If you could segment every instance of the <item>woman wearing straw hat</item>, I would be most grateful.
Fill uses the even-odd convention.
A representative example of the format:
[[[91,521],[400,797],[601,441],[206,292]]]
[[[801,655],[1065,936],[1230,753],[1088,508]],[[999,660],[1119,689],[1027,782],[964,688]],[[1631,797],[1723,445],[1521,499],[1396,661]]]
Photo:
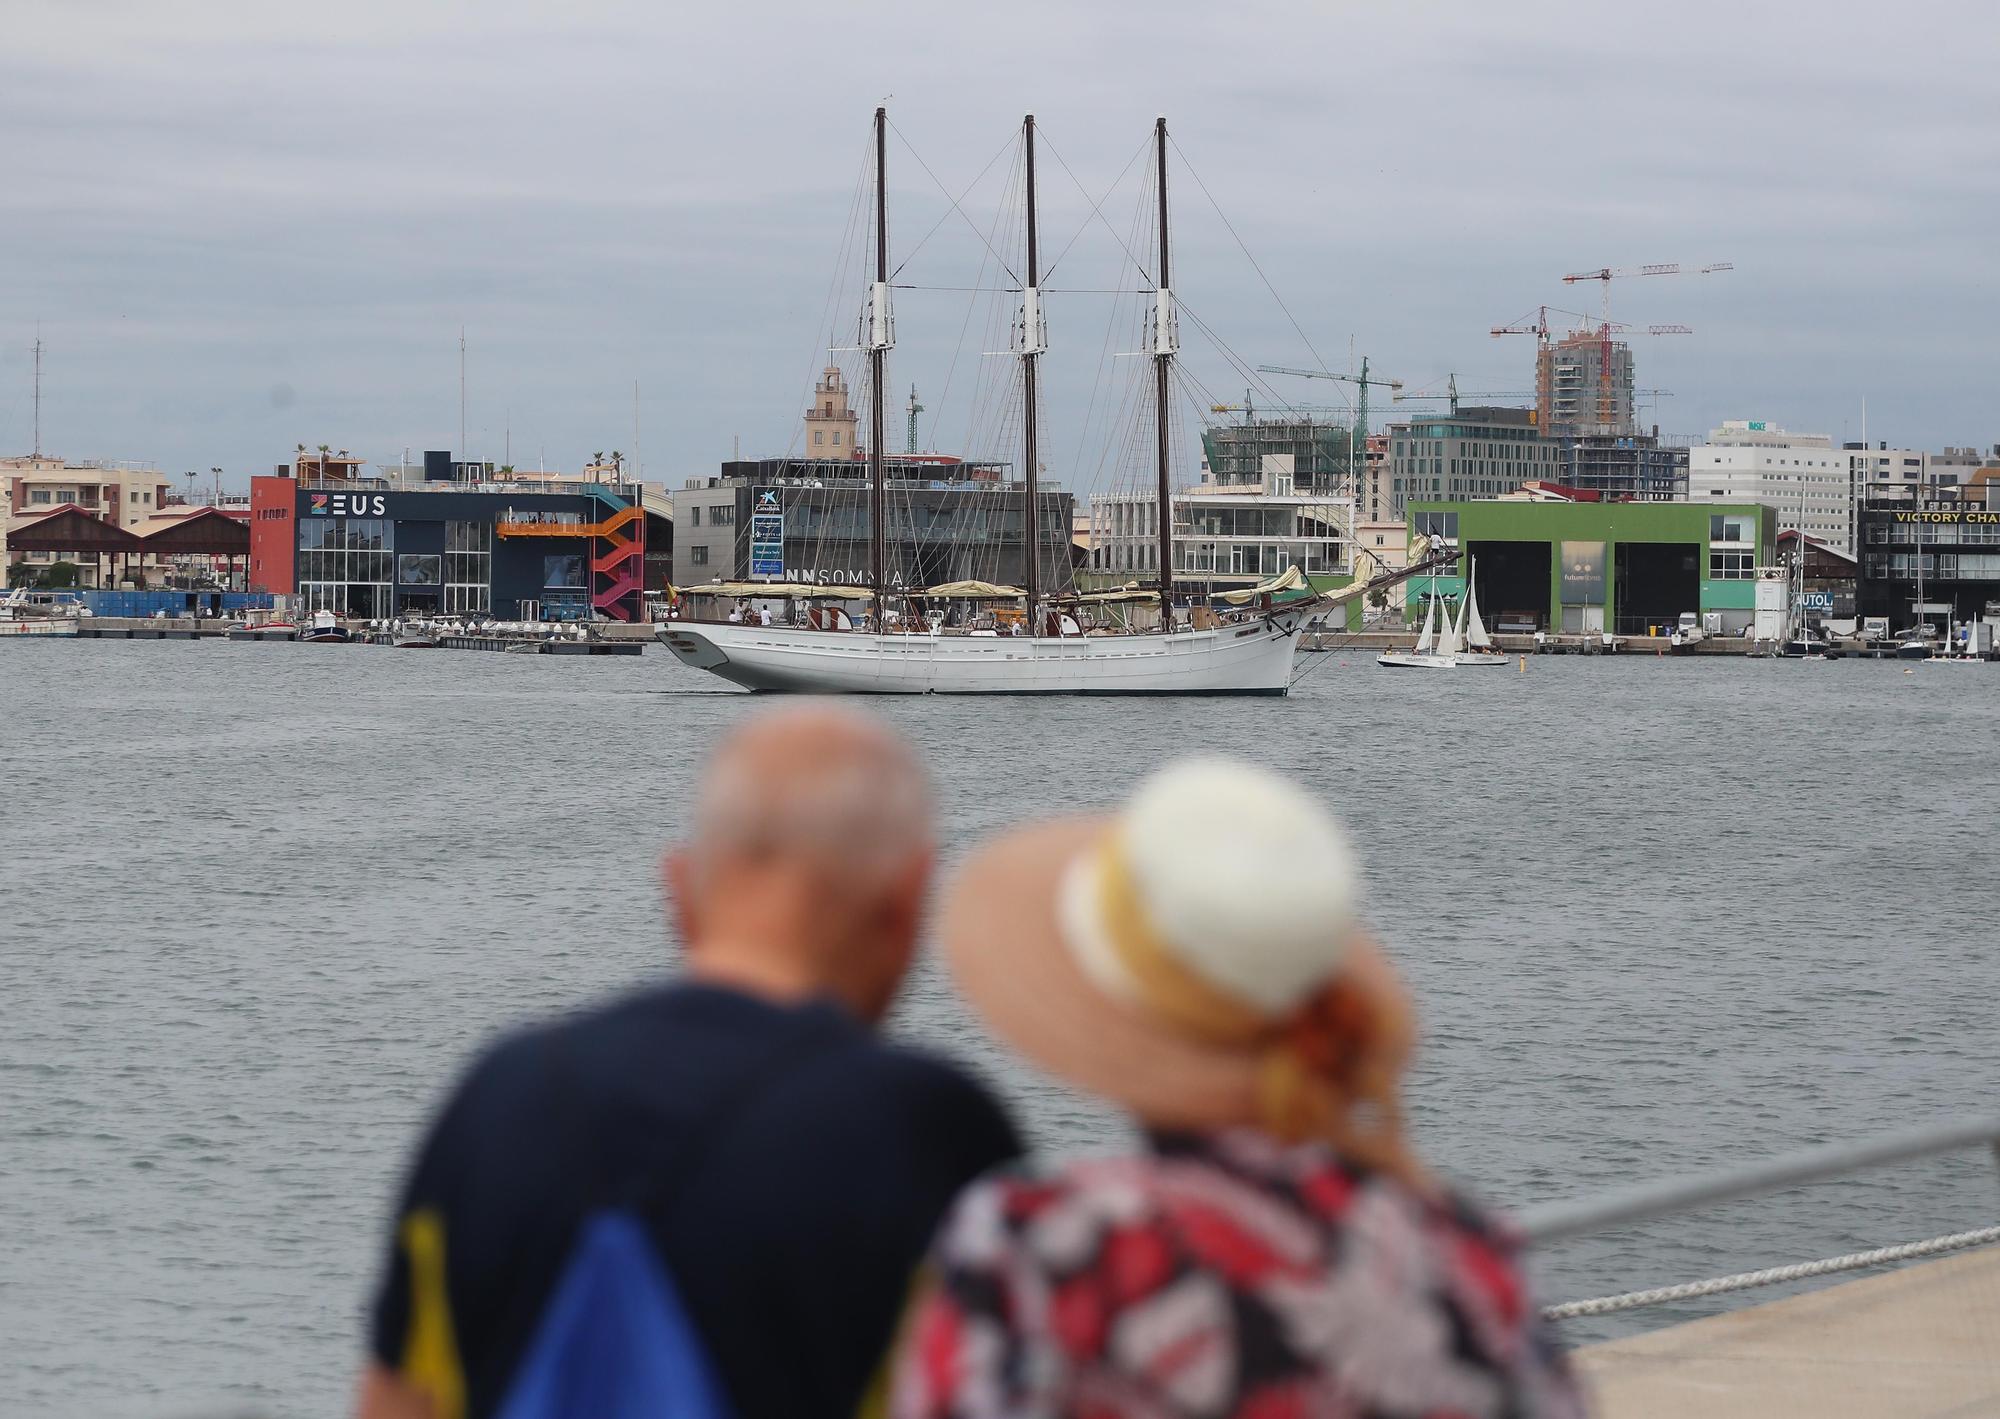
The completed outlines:
[[[1196,759],[1154,774],[1116,819],[1071,821],[1018,831],[982,849],[956,882],[944,908],[943,944],[962,991],[1003,1037],[1054,1074],[1130,1109],[1148,1130],[1146,1155],[1074,1162],[1051,1177],[997,1173],[964,1194],[940,1237],[897,1362],[890,1407],[902,1419],[1339,1415],[1568,1416],[1583,1412],[1576,1390],[1527,1293],[1513,1234],[1433,1181],[1406,1143],[1398,1089],[1414,1035],[1411,1007],[1393,969],[1357,920],[1358,866],[1339,824],[1290,782],[1242,764]]]

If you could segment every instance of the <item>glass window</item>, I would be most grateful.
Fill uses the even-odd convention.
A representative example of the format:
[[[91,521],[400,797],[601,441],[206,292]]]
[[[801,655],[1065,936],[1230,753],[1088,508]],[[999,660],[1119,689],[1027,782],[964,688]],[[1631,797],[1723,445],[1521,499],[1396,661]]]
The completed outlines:
[[[709,562],[709,548],[703,544],[690,547],[690,564],[696,566],[706,566]]]

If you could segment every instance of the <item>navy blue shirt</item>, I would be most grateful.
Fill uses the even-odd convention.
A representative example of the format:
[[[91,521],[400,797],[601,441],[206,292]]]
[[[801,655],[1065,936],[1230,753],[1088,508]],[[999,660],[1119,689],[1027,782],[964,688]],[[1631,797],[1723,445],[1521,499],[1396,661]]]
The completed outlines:
[[[496,1409],[586,1216],[611,1205],[638,1209],[704,1340],[738,1419],[852,1415],[875,1378],[932,1232],[960,1187],[1020,1151],[1009,1122],[983,1090],[941,1062],[884,1044],[832,1003],[784,1006],[713,986],[677,985],[636,996],[595,1013],[509,1038],[479,1061],[433,1126],[406,1185],[371,1328],[375,1359],[414,1378],[450,1355],[469,1419],[481,1419]]]

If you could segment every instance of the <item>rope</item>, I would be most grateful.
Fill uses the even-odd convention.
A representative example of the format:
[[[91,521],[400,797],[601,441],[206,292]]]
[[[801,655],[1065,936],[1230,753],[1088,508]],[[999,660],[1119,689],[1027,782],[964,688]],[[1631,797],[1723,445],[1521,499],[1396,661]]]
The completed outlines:
[[[1677,1285],[1555,1305],[1543,1308],[1542,1318],[1552,1321],[1608,1314],[1626,1310],[1703,1297],[1913,1259],[2000,1242],[2000,1225],[1920,1241],[1878,1248],[1811,1262],[1777,1267]]]

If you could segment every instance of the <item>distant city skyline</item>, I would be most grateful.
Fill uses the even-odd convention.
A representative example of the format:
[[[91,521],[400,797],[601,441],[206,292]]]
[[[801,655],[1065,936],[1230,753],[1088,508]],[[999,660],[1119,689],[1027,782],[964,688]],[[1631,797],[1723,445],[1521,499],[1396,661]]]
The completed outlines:
[[[1043,166],[1045,246],[1083,236],[1052,286],[1089,287],[1116,268],[1115,244],[1068,175],[1101,195],[1164,112],[1198,183],[1175,171],[1176,290],[1245,362],[1346,367],[1351,353],[1414,389],[1532,390],[1532,339],[1486,334],[1542,304],[1594,313],[1598,292],[1559,279],[1586,267],[1731,261],[1730,273],[1614,282],[1613,319],[1691,325],[1694,334],[1636,342],[1637,385],[1674,391],[1640,417],[1696,439],[1729,419],[1760,419],[1844,441],[1868,438],[1928,450],[2000,442],[1993,401],[2000,294],[1985,276],[1983,235],[2000,225],[2000,178],[1990,150],[2000,97],[1953,57],[1991,52],[2000,24],[1990,7],[1940,3],[1862,14],[1822,6],[1685,4],[1644,14],[1456,3],[1380,12],[1156,4],[1142,14],[1031,3],[976,20],[923,6],[686,11],[586,0],[551,19],[532,4],[357,4],[306,14],[228,3],[29,5],[0,55],[0,190],[0,454],[30,451],[32,343],[44,340],[42,450],[72,458],[151,460],[170,475],[222,466],[231,487],[322,441],[378,462],[435,449],[568,470],[615,448],[666,484],[793,448],[828,334],[828,298],[875,102],[891,109],[891,234],[907,283],[945,285],[972,275],[985,254],[929,173],[991,228],[1019,115],[1033,109],[1055,156]],[[900,292],[888,444],[901,449],[909,386],[922,390],[924,443],[967,456],[1019,458],[975,381],[997,377],[994,332],[953,292]],[[1050,476],[1083,494],[1119,486],[1117,460],[1101,430],[1110,350],[1101,296],[1052,293],[1044,454]],[[1184,327],[1188,375],[1220,402],[1240,401],[1245,377]],[[1295,403],[1341,404],[1340,386],[1268,377]],[[1122,233],[1136,196],[1130,176],[1103,210]],[[460,450],[459,330],[467,336],[466,447]],[[1414,412],[1374,394],[1373,427]],[[1190,411],[1182,477],[1200,456]]]

